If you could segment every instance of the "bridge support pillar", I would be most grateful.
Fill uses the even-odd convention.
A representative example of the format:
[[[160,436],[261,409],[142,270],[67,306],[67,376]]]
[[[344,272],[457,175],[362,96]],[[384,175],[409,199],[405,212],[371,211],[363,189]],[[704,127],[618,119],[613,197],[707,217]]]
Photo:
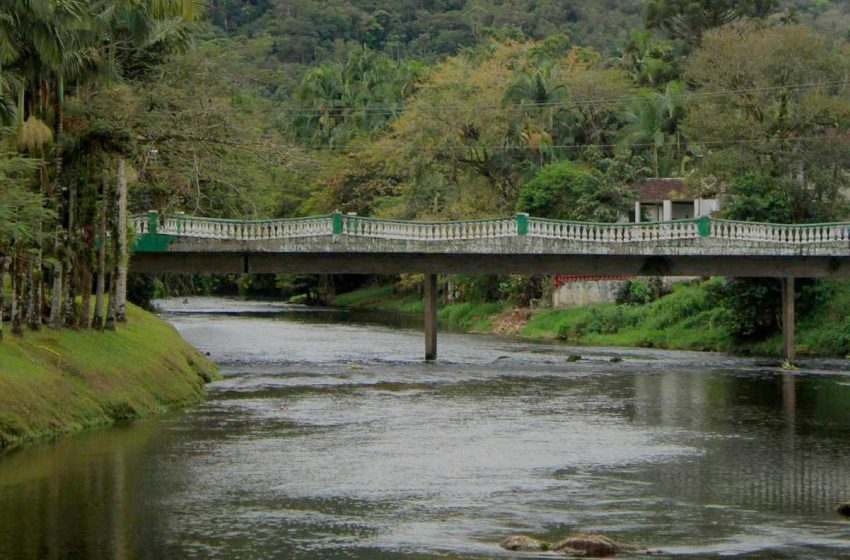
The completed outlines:
[[[790,363],[793,364],[796,358],[795,337],[795,279],[792,277],[782,278],[782,323],[785,359]]]
[[[425,359],[428,361],[436,360],[437,356],[437,274],[426,274],[425,284]]]

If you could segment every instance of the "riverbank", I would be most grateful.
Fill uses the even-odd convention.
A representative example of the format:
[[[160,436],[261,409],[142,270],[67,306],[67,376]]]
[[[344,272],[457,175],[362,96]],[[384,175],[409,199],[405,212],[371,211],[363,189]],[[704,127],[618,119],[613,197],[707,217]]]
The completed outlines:
[[[532,339],[560,340],[576,345],[656,348],[662,349],[729,352],[778,357],[782,355],[782,339],[780,334],[758,342],[742,343],[735,341],[726,328],[722,319],[723,310],[712,303],[709,292],[710,283],[718,280],[674,285],[671,293],[647,305],[600,304],[568,309],[553,309],[519,310],[503,303],[458,303],[439,306],[438,319],[444,325],[471,332],[489,332],[515,335]],[[829,281],[830,302],[808,316],[798,318],[797,331],[798,354],[802,356],[847,357],[850,350],[850,282]],[[337,296],[332,302],[333,306],[355,309],[418,313],[423,313],[422,297],[396,295],[392,286],[373,286]]]
[[[0,449],[75,432],[120,421],[148,416],[201,401],[205,394],[204,384],[217,377],[217,368],[181,337],[173,327],[140,308],[128,305],[128,322],[113,332],[77,331],[68,330],[28,333],[22,338],[7,335],[0,345]]]

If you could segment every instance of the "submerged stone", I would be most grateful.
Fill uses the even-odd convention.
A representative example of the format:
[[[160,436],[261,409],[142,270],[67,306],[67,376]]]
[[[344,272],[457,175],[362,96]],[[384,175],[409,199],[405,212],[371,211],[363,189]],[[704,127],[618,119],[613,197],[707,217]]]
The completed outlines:
[[[554,550],[571,555],[598,558],[603,558],[613,556],[617,553],[618,547],[612,540],[600,535],[582,534],[567,538],[555,544]]]
[[[571,363],[580,361],[583,358],[579,355],[569,355],[567,358],[567,362]]]
[[[850,517],[850,502],[842,504],[837,508],[837,512],[841,515],[846,517]]]
[[[548,543],[523,535],[514,535],[504,539],[500,544],[501,547],[507,550],[516,551],[543,551],[548,549]]]

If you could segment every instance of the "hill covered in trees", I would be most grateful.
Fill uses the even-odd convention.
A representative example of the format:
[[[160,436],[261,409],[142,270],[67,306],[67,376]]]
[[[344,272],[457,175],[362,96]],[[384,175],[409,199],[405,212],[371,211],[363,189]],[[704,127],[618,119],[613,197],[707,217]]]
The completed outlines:
[[[826,0],[609,0],[598,2],[555,0],[400,0],[291,0],[239,2],[216,0],[207,15],[209,21],[183,68],[211,77],[204,91],[231,106],[242,124],[288,147],[283,167],[240,188],[258,213],[301,214],[338,208],[406,217],[490,215],[514,210],[521,190],[545,165],[568,161],[599,177],[583,181],[615,185],[649,175],[682,176],[710,191],[724,190],[733,179],[753,172],[773,174],[762,167],[764,150],[783,155],[781,167],[822,146],[789,149],[788,137],[809,136],[814,122],[771,121],[746,132],[743,128],[710,126],[709,110],[737,116],[744,98],[699,102],[710,89],[773,88],[756,96],[759,103],[814,103],[817,95],[842,98],[843,89],[800,89],[807,84],[841,80],[850,9],[846,3]],[[763,49],[761,55],[788,70],[777,76],[768,66],[744,68],[744,77],[712,75],[695,63],[701,51],[750,63],[747,48]],[[770,147],[746,148],[753,130],[759,130]],[[724,54],[722,40],[731,41]]]

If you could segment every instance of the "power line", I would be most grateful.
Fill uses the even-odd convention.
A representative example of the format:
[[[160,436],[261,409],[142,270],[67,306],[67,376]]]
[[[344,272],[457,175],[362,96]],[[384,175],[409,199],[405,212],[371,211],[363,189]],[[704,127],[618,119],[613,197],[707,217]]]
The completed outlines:
[[[831,136],[822,135],[818,136],[802,136],[786,138],[772,138],[725,140],[697,140],[677,141],[673,140],[658,144],[651,142],[625,144],[621,143],[555,144],[543,144],[536,146],[525,144],[483,145],[463,145],[424,147],[417,147],[416,151],[421,152],[462,151],[467,152],[494,151],[524,151],[545,149],[550,150],[575,150],[589,148],[598,148],[602,149],[623,147],[632,149],[641,148],[684,146],[692,147],[697,146],[706,146],[710,147],[767,143],[772,141],[797,143],[823,141],[844,142],[850,147],[850,138],[839,133]],[[374,144],[342,144],[340,145],[315,148],[306,152],[341,151],[361,151],[374,147]]]
[[[487,104],[469,105],[465,104],[445,105],[406,105],[401,100],[397,104],[369,105],[358,107],[347,105],[329,105],[326,111],[346,111],[361,114],[384,115],[396,115],[409,108],[422,112],[445,112],[463,109],[484,110],[501,110],[512,109],[519,110],[533,108],[559,108],[585,106],[593,106],[624,103],[644,98],[640,93],[608,98],[575,98],[563,101],[538,102],[532,101],[509,105],[499,104]],[[755,93],[786,90],[802,91],[820,87],[850,85],[846,78],[826,81],[722,90],[695,92],[683,92],[680,97],[687,100],[719,97],[747,93]],[[318,108],[312,108],[301,105],[282,106],[281,111],[294,115],[309,116],[322,114]]]

